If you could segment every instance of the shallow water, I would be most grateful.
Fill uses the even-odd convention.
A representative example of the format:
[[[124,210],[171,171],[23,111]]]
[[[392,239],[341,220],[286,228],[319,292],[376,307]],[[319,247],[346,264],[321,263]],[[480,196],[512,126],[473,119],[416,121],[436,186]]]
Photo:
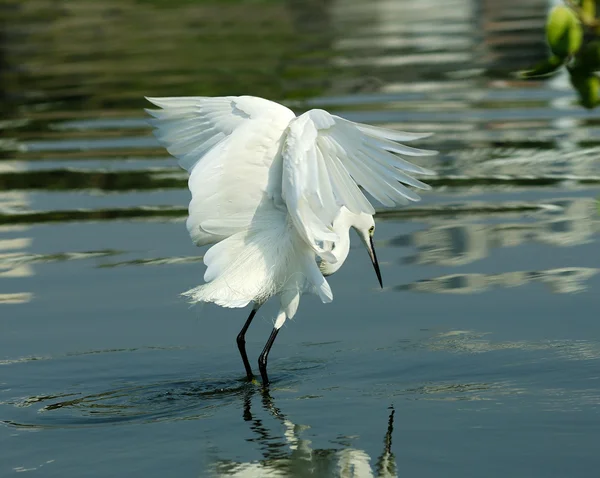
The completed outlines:
[[[600,423],[600,275],[598,193],[600,178],[600,111],[583,111],[563,76],[544,82],[520,82],[510,75],[546,54],[542,35],[546,2],[432,1],[190,2],[56,2],[33,0],[0,6],[7,21],[0,43],[2,119],[0,157],[0,477],[26,471],[41,476],[572,476],[597,476]],[[202,282],[202,250],[192,246],[183,223],[189,198],[185,176],[153,139],[143,117],[143,96],[253,94],[285,101],[299,112],[317,106],[355,120],[415,131],[436,132],[420,144],[442,153],[421,163],[440,172],[430,182],[434,187],[417,206],[378,214],[377,244],[385,286],[381,291],[366,255],[357,240],[343,269],[329,280],[336,300],[328,306],[305,296],[295,319],[284,326],[270,356],[271,391],[265,396],[258,385],[246,383],[234,340],[248,312],[185,304],[177,294]],[[276,306],[270,303],[260,311],[246,338],[253,365],[270,331]]]

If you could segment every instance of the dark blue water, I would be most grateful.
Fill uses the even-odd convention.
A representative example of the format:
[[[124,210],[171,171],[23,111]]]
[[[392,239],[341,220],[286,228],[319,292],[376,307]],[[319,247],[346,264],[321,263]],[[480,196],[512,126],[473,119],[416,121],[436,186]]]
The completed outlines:
[[[597,441],[600,431],[600,256],[599,252],[600,112],[583,110],[563,76],[542,82],[518,82],[511,74],[544,56],[543,30],[546,2],[439,1],[179,2],[144,1],[60,2],[33,0],[0,6],[7,21],[0,43],[2,102],[0,153],[0,477],[26,472],[46,477],[113,476],[363,477],[378,476],[595,477],[600,463]],[[271,393],[246,382],[234,340],[249,311],[187,305],[178,294],[202,282],[204,250],[193,247],[183,224],[189,197],[185,175],[154,141],[143,119],[144,96],[252,94],[286,102],[299,112],[317,106],[355,120],[415,131],[437,133],[419,145],[441,151],[422,163],[440,173],[430,181],[434,187],[417,206],[378,214],[377,243],[385,288],[380,290],[368,258],[356,237],[346,266],[330,279],[335,301],[327,306],[305,295],[296,318],[284,325],[270,356]],[[277,305],[265,305],[246,337],[253,365],[270,332]]]

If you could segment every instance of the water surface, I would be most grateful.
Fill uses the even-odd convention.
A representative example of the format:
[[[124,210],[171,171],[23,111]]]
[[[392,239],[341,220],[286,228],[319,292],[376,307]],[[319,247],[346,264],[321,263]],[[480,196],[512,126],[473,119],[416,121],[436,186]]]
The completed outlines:
[[[600,274],[598,196],[600,177],[600,113],[581,109],[565,78],[523,83],[510,75],[544,56],[543,30],[546,1],[496,2],[482,0],[253,2],[80,1],[64,2],[32,0],[2,5],[5,27],[1,36],[0,253],[0,476],[26,472],[43,476],[487,476],[597,476],[597,438],[600,431]],[[441,153],[421,163],[438,172],[421,202],[406,209],[380,211],[376,235],[385,288],[380,290],[366,254],[357,240],[343,269],[329,280],[336,300],[328,306],[304,296],[297,317],[284,326],[270,356],[271,391],[265,396],[256,385],[246,383],[234,340],[249,311],[187,305],[178,294],[202,282],[202,250],[192,246],[184,226],[188,197],[185,174],[154,140],[143,118],[144,96],[219,95],[253,94],[285,102],[299,112],[317,106],[353,120],[436,134],[420,143]],[[253,365],[269,334],[277,307],[272,303],[262,308],[246,338]]]

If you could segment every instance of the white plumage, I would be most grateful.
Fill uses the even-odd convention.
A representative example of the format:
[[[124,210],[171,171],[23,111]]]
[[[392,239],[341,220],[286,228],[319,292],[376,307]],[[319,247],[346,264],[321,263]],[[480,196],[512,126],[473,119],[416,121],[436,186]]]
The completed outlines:
[[[243,331],[244,333],[258,307],[273,295],[279,294],[281,305],[275,324],[274,336],[287,318],[294,317],[303,291],[315,292],[324,303],[332,300],[332,292],[321,271],[337,270],[348,254],[334,253],[336,243],[341,245],[350,227],[356,227],[376,266],[376,260],[372,246],[372,216],[375,210],[361,188],[387,207],[419,200],[419,196],[403,184],[425,190],[429,187],[410,175],[433,173],[405,160],[401,156],[422,156],[436,153],[406,146],[397,142],[419,139],[429,135],[399,132],[351,122],[322,110],[311,110],[298,117],[287,107],[260,97],[209,97],[147,98],[161,110],[149,110],[156,137],[189,173],[189,188],[192,194],[187,225],[192,240],[198,245],[214,244],[205,255],[205,283],[183,294],[195,302],[212,302],[225,307],[243,307],[252,302],[256,305]],[[240,348],[247,372],[251,376],[244,351]],[[263,353],[266,380],[266,357],[270,343]],[[320,271],[316,261],[317,256],[322,262]]]

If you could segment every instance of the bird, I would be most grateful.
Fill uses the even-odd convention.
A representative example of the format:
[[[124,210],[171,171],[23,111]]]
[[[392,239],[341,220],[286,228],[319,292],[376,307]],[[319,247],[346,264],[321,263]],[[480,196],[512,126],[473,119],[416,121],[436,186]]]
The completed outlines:
[[[381,286],[381,274],[374,247],[375,210],[365,192],[384,206],[405,205],[421,198],[410,186],[424,191],[431,188],[412,175],[434,175],[433,171],[409,162],[404,158],[434,155],[436,151],[419,149],[402,144],[427,137],[431,134],[403,132],[350,121],[321,109],[311,109],[298,116],[288,107],[267,99],[251,96],[214,97],[190,96],[186,97],[146,97],[157,109],[146,109],[155,137],[189,174],[188,185],[191,194],[186,225],[192,240],[197,246],[211,245],[204,256],[204,283],[181,294],[193,303],[210,302],[226,308],[242,308],[252,303],[253,307],[236,340],[248,380],[255,380],[245,347],[245,335],[259,308],[274,295],[279,297],[280,307],[270,335],[257,361],[264,388],[270,386],[267,371],[268,355],[283,324],[296,314],[302,293],[314,293],[325,303],[332,302],[333,294],[325,277],[337,272],[346,259],[350,246],[349,229],[355,229],[367,249]]]

